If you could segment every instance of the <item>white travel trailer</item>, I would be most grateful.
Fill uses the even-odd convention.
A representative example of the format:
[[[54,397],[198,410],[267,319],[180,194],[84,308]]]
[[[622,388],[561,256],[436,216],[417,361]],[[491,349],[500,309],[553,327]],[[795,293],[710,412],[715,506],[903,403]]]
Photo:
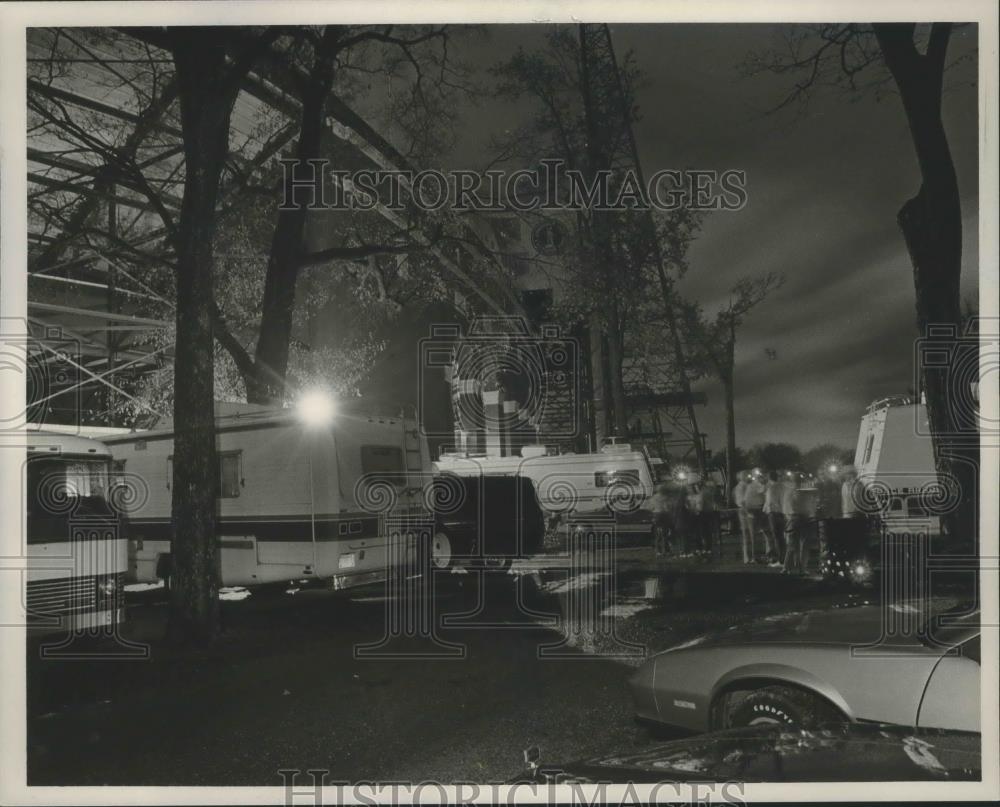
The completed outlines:
[[[27,569],[24,596],[28,632],[34,634],[71,631],[97,634],[114,627],[125,617],[120,592],[127,565],[126,539],[120,519],[108,499],[113,498],[110,479],[111,451],[102,443],[80,436],[31,430],[27,434],[27,459],[24,489]]]
[[[434,465],[436,473],[454,473],[460,476],[525,476],[533,482],[540,506],[550,515],[585,517],[591,515],[598,517],[614,514],[620,527],[648,532],[651,524],[644,506],[654,491],[656,476],[651,459],[645,451],[635,450],[628,444],[608,444],[596,453],[551,453],[542,445],[530,445],[522,447],[520,456],[494,456],[445,453]]]
[[[402,415],[384,416],[353,411],[342,405],[324,422],[308,425],[296,410],[236,404],[218,404],[216,426],[219,467],[217,524],[221,582],[223,586],[260,584],[303,579],[322,580],[339,589],[385,580],[389,567],[413,560],[414,543],[424,531],[429,542],[433,523],[421,518],[431,468],[427,446],[413,420]],[[116,470],[145,481],[143,494],[130,510],[130,579],[141,583],[170,577],[173,430],[170,426],[105,438],[114,455]]]
[[[890,534],[912,534],[918,532],[937,535],[941,532],[939,509],[945,498],[935,465],[932,441],[928,427],[926,404],[913,402],[909,397],[897,396],[877,400],[870,405],[862,418],[854,462],[860,481],[865,485],[873,504],[881,510],[885,527]]]

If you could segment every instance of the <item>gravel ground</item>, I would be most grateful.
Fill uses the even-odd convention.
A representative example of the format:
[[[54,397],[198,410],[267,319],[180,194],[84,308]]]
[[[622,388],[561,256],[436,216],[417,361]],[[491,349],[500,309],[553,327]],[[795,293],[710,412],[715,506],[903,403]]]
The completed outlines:
[[[503,781],[523,769],[522,749],[538,744],[546,758],[565,760],[640,747],[652,738],[634,723],[625,680],[642,656],[680,643],[708,632],[789,612],[863,604],[872,594],[832,592],[811,581],[771,575],[625,568],[615,578],[589,619],[579,617],[578,598],[587,586],[550,571],[488,576],[484,586],[477,575],[444,575],[437,603],[466,624],[440,628],[438,639],[464,649],[464,658],[356,657],[356,645],[381,639],[388,611],[381,595],[360,593],[348,600],[317,592],[262,593],[223,603],[226,631],[218,645],[207,651],[178,650],[159,643],[167,611],[160,591],[138,595],[130,610],[129,637],[152,642],[149,661],[56,662],[39,660],[35,645],[29,646],[29,781],[33,784],[279,785],[281,768],[329,770],[331,780]],[[442,646],[409,640],[389,644],[392,653],[440,652]],[[558,658],[540,656],[541,647],[562,643]],[[540,626],[548,613],[556,626]],[[534,611],[527,617],[519,601]]]

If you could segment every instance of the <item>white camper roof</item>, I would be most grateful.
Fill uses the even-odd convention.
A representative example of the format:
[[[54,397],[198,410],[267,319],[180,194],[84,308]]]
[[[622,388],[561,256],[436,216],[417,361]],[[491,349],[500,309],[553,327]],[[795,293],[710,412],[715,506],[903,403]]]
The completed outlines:
[[[928,482],[937,479],[932,440],[928,428],[926,406],[921,403],[912,403],[900,396],[896,398],[883,399],[872,404],[862,418],[854,464],[860,477],[881,482],[893,490],[918,489]]]
[[[26,432],[28,451],[34,454],[44,453],[90,456],[110,458],[111,453],[108,447],[102,443],[82,436],[46,431],[30,430]]]

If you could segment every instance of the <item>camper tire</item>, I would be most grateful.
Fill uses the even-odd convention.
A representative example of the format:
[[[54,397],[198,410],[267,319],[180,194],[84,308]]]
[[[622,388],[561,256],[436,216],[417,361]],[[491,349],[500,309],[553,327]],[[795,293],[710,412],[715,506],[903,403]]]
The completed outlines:
[[[429,550],[431,566],[436,569],[449,569],[453,564],[454,551],[451,540],[446,532],[439,530],[433,534],[430,543]]]

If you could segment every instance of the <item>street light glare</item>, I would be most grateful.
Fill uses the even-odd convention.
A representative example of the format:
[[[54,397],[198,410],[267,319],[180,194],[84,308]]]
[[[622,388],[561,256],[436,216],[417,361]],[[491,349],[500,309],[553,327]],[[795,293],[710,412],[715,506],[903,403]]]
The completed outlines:
[[[320,427],[328,424],[332,421],[335,411],[334,403],[331,397],[325,392],[321,390],[314,390],[306,393],[298,400],[297,409],[299,417],[304,424],[310,427]]]

